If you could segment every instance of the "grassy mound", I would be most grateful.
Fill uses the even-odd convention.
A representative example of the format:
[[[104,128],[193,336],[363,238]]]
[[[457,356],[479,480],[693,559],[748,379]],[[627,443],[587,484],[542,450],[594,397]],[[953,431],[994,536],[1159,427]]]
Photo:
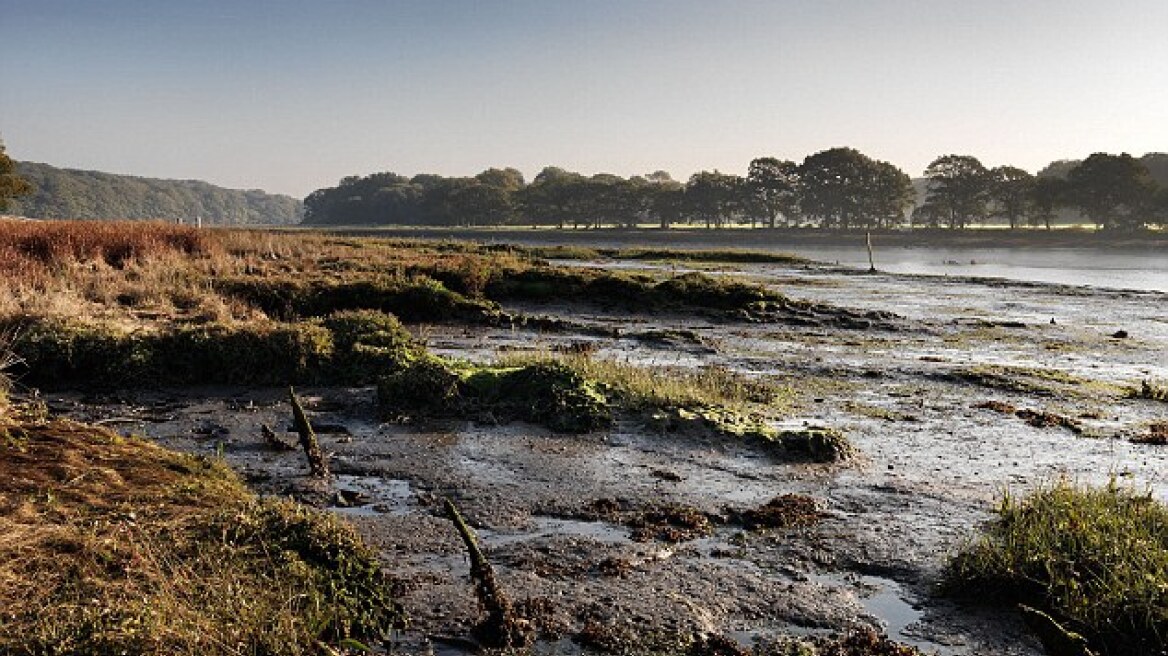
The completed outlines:
[[[786,297],[760,286],[694,272],[680,275],[660,281],[648,275],[616,273],[587,269],[531,266],[526,268],[497,273],[485,287],[485,297],[498,301],[506,300],[583,302],[635,309],[715,310],[720,311],[745,310],[757,303],[787,303]]]
[[[260,309],[269,316],[286,320],[324,316],[340,310],[375,310],[391,313],[409,322],[465,321],[475,323],[494,315],[499,309],[489,301],[470,299],[447,288],[441,281],[425,276],[406,277],[402,276],[373,275],[369,277],[347,280],[309,279],[278,277],[242,277],[217,283],[217,288],[223,293]]]
[[[650,368],[578,354],[557,355],[538,353],[510,355],[492,366],[482,366],[430,356],[418,358],[408,366],[381,379],[378,390],[380,404],[391,417],[407,420],[428,417],[454,416],[501,421],[521,420],[544,425],[558,432],[581,433],[609,426],[617,412],[638,418],[659,432],[706,431],[728,438],[752,440],[783,460],[827,463],[849,459],[856,451],[840,431],[818,427],[776,431],[768,422],[785,409],[790,391],[763,381],[748,378],[717,366],[695,370]]]
[[[595,384],[568,367],[558,363],[543,363],[520,367],[479,367],[429,357],[419,359],[403,370],[383,378],[378,387],[378,396],[383,407],[393,415],[408,417],[449,414],[476,417],[486,416],[496,420],[522,420],[547,426],[555,431],[575,433],[586,432],[608,426],[612,420],[608,400]]]
[[[138,387],[160,384],[286,384],[297,382],[365,383],[407,364],[418,350],[409,334],[393,316],[373,311],[338,312],[322,319],[292,323],[265,321],[229,324],[172,325],[157,329],[129,330],[115,323],[57,319],[26,321],[12,325],[12,351],[23,361],[9,372],[26,383],[51,387],[66,385],[92,385]]]
[[[106,430],[64,421],[38,422],[10,420],[0,428],[0,654],[318,654],[318,642],[337,644],[380,640],[404,620],[375,558],[351,529],[331,518],[288,502],[255,499],[229,470],[215,462],[174,453],[143,441],[123,438]]]
[[[1112,485],[1102,488],[1084,487],[1064,482],[1039,490],[1024,499],[1007,496],[998,509],[998,517],[981,538],[962,551],[951,561],[947,574],[947,587],[960,595],[1026,603],[1044,611],[1065,628],[1085,636],[1095,649],[1107,655],[1159,655],[1168,639],[1168,507],[1146,496]]]

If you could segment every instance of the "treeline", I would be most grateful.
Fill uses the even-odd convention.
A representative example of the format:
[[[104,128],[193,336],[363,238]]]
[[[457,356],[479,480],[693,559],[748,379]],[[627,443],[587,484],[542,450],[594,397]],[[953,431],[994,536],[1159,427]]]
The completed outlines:
[[[491,168],[473,177],[446,177],[427,173],[408,178],[391,172],[345,178],[335,187],[316,190],[304,200],[305,223],[323,225],[499,226],[510,225],[592,227],[697,224],[713,229],[734,225],[860,229],[894,228],[908,226],[959,229],[994,221],[1014,227],[1050,227],[1069,211],[1105,230],[1130,230],[1168,222],[1168,154],[1150,154],[1138,159],[1125,155],[1096,154],[1080,162],[1055,162],[1037,176],[1013,166],[987,168],[973,156],[948,155],[937,158],[925,171],[920,191],[905,171],[849,148],[833,148],[806,157],[801,163],[764,156],[750,162],[746,176],[710,171],[698,172],[682,183],[663,171],[627,178],[609,174],[587,175],[547,166],[529,184],[518,170]]]
[[[32,186],[32,192],[11,200],[9,211],[26,217],[52,219],[158,219],[192,224],[199,220],[210,225],[291,224],[302,219],[302,203],[290,196],[269,194],[259,190],[231,190],[195,180],[165,180],[59,168],[40,163],[18,162],[16,173]]]

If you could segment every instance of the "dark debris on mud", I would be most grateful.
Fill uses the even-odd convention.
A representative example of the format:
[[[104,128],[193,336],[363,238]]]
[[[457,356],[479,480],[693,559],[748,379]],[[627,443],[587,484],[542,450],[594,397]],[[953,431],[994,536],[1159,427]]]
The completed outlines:
[[[1010,403],[994,400],[977,403],[973,407],[977,409],[987,409],[1002,414],[1016,416],[1035,428],[1062,427],[1076,434],[1082,434],[1084,430],[1082,424],[1078,420],[1051,412],[1026,408],[1017,408]]]

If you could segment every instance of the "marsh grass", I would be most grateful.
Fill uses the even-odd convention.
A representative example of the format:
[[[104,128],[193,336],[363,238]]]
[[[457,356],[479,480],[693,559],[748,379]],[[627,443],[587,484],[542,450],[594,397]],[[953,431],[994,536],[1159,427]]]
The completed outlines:
[[[617,396],[625,407],[638,410],[672,407],[694,407],[717,406],[732,410],[744,410],[751,406],[765,405],[777,413],[786,408],[791,396],[790,389],[761,380],[749,378],[723,367],[710,366],[697,369],[643,366],[617,360],[593,357],[587,354],[562,354],[546,352],[523,353],[516,352],[504,355],[496,363],[501,366],[516,367],[547,362],[561,363],[588,379],[597,381],[613,394]]]
[[[8,371],[22,383],[58,388],[62,385],[144,387],[159,384],[285,384],[296,382],[363,384],[405,366],[421,349],[393,315],[367,310],[338,312],[319,319],[296,322],[269,321],[199,324],[124,325],[116,322],[51,318],[26,320],[0,326],[14,335],[10,347],[20,358]]]
[[[1114,384],[1085,378],[1062,370],[1037,367],[994,365],[981,365],[957,369],[953,374],[957,379],[991,389],[996,389],[1025,394],[1044,396],[1089,398],[1100,397],[1118,397],[1123,395],[1124,391],[1121,387]]]
[[[0,425],[0,585],[0,654],[318,654],[317,642],[372,641],[385,637],[403,620],[376,559],[353,531],[332,518],[289,502],[257,499],[219,462],[174,453],[140,440],[121,437],[106,430],[63,421],[27,421],[15,419]]]
[[[583,433],[607,427],[613,419],[608,399],[597,383],[569,367],[555,361],[535,362],[518,366],[484,366],[427,355],[418,358],[403,369],[382,378],[378,385],[378,397],[382,408],[391,418],[402,420],[439,416],[463,416],[486,419],[492,422],[518,420],[544,425],[558,432]]]
[[[946,588],[957,595],[1000,601],[1022,602],[1046,611],[1064,626],[1085,636],[1099,652],[1110,655],[1158,655],[1168,639],[1168,507],[1146,495],[1112,484],[1105,487],[1092,487],[1061,481],[1022,497],[1005,494],[997,509],[997,516],[984,533],[953,558],[946,573]]]

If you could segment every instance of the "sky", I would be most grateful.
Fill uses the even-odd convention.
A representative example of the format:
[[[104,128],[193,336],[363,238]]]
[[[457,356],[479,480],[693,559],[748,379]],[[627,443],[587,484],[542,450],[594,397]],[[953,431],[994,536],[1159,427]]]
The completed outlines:
[[[234,188],[258,188],[300,197],[347,176],[382,172],[472,175],[491,166],[515,166],[530,179],[548,164],[584,173],[643,174],[662,169],[683,180],[699,169],[744,174],[751,159],[766,155],[797,161],[824,149],[847,145],[919,176],[931,160],[946,153],[975,155],[987,166],[1011,164],[1034,172],[1052,160],[1084,157],[1094,152],[1168,151],[1168,3],[1163,0],[757,0],[229,0],[0,0],[0,135],[14,159],[153,177],[203,180]]]

